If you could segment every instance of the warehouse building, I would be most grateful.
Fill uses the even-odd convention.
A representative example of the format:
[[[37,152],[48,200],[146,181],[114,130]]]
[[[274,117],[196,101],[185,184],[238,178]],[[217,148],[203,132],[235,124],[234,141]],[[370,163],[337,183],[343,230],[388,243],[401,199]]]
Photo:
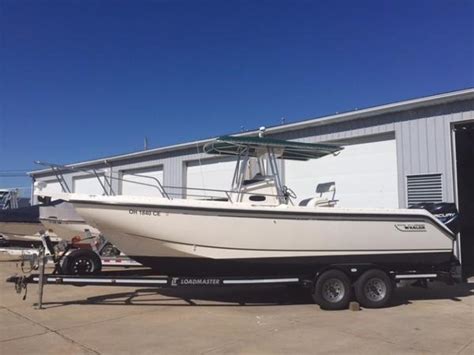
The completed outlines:
[[[464,218],[461,228],[463,264],[474,266],[474,152],[474,88],[389,104],[267,128],[265,133],[268,137],[307,142],[328,142],[343,145],[345,149],[337,156],[330,156],[305,162],[295,161],[284,161],[279,166],[284,184],[294,190],[298,200],[314,195],[316,186],[328,182],[336,182],[336,198],[340,207],[379,207],[390,208],[407,207],[419,202],[455,202]],[[197,194],[206,196],[206,191],[190,190],[186,191],[186,187],[199,188],[229,189],[235,164],[232,159],[205,155],[202,151],[203,145],[213,139],[208,139],[71,164],[76,171],[64,171],[62,185],[74,192],[102,195],[104,186],[108,194],[160,195],[159,190],[150,183],[157,178],[173,196],[195,198]],[[34,181],[46,181],[48,191],[61,191],[62,187],[51,169],[30,172]],[[249,131],[238,135],[256,135],[259,131]],[[97,175],[91,174],[90,169],[96,169]],[[134,184],[134,180],[145,184]]]

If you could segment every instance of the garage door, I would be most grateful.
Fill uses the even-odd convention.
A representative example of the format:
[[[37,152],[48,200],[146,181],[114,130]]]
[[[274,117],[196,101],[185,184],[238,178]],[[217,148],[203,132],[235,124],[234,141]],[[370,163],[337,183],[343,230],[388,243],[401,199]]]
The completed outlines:
[[[163,171],[162,167],[155,167],[153,168],[145,169],[137,170],[139,169],[124,171],[122,174],[122,179],[127,181],[121,181],[121,194],[124,195],[147,196],[162,196],[160,192],[157,187],[158,186],[156,182],[153,178],[158,179],[161,184],[163,184]]]
[[[230,190],[235,166],[235,160],[205,160],[187,163],[186,174],[186,187],[195,188]],[[189,190],[187,193],[187,198],[200,198],[200,196],[190,196],[197,194],[207,196],[215,196],[217,193],[212,193],[201,190],[199,191],[193,191]],[[219,193],[218,197],[225,197],[225,193]]]
[[[76,193],[80,193],[94,195],[104,195],[104,191],[99,181],[96,176],[88,176],[86,177],[79,177],[73,179],[73,191]],[[104,177],[103,175],[99,177],[103,185],[104,183]]]
[[[42,193],[47,193],[45,194],[52,193],[58,193],[63,192],[60,183],[56,180],[51,180],[47,181],[43,181],[46,183],[46,187],[42,189],[41,190]]]
[[[315,195],[315,191],[317,184],[335,181],[336,185],[336,194],[335,198],[339,201],[337,207],[379,207],[394,208],[398,207],[398,189],[396,143],[394,139],[345,146],[343,151],[337,156],[328,156],[307,162],[285,161],[285,184],[296,192],[298,201]]]

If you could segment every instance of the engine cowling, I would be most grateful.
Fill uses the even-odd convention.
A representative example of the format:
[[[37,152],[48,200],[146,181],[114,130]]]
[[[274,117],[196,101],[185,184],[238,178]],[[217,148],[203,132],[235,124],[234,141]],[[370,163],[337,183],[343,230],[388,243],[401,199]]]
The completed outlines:
[[[424,209],[431,213],[456,235],[459,231],[459,213],[454,203],[440,202],[442,203],[423,203],[415,204],[409,207],[411,209]]]

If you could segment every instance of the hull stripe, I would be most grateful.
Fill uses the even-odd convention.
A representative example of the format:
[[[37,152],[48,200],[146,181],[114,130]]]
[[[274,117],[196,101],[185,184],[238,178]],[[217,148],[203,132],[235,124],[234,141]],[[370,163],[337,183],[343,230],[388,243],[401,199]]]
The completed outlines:
[[[144,236],[140,235],[127,233],[128,236],[147,239],[164,243],[168,243],[182,245],[199,247],[213,249],[238,250],[252,251],[273,252],[358,252],[362,253],[373,252],[386,252],[390,251],[394,253],[401,252],[451,252],[451,249],[432,249],[428,248],[424,249],[369,249],[371,250],[363,249],[264,249],[242,248],[219,246],[212,246],[189,243],[185,243]]]

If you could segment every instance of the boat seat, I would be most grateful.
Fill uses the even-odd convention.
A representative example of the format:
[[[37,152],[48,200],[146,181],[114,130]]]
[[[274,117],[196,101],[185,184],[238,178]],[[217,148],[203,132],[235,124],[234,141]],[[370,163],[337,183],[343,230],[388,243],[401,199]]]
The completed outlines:
[[[307,206],[309,202],[312,198],[308,198],[306,199],[305,199],[301,201],[300,201],[298,205],[302,207]]]
[[[300,201],[299,206],[316,207],[334,207],[338,201],[334,199],[335,195],[335,182],[329,182],[325,183],[321,183],[317,185],[316,190],[317,196],[308,198]]]
[[[263,181],[265,180],[265,176],[259,173],[258,173],[253,177],[254,178],[248,179],[243,180],[243,184],[244,186],[252,184]]]
[[[300,200],[299,206],[314,207],[332,207],[336,204],[337,200],[328,200],[327,198],[311,197],[313,198],[308,198],[301,201]]]

